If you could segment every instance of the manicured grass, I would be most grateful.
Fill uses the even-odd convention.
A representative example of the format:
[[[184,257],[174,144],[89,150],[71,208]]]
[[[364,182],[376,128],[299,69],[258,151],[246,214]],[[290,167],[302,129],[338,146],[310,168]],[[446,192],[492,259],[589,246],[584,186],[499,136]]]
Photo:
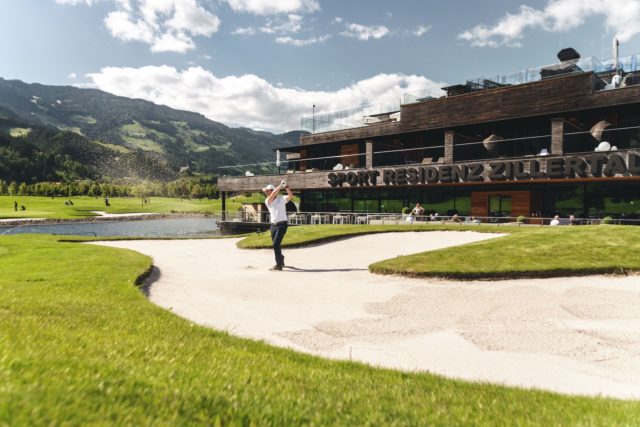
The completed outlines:
[[[596,226],[528,228],[520,228],[517,233],[504,237],[447,249],[422,253],[378,262],[369,267],[370,271],[377,273],[428,277],[432,276],[459,279],[477,279],[569,276],[593,274],[623,274],[640,271],[640,227],[630,226],[603,226]]]
[[[290,226],[281,247],[297,247],[329,242],[344,238],[367,234],[395,232],[426,231],[474,231],[500,233],[508,232],[512,233],[524,231],[520,227],[504,226],[471,225],[453,224],[437,224],[421,223],[423,224],[375,225],[322,225]],[[237,247],[245,249],[263,249],[273,247],[268,231],[264,233],[255,234],[238,242]]]
[[[144,212],[165,214],[172,213],[212,213],[221,211],[221,200],[194,200],[154,197],[149,198],[150,203],[142,205],[140,198],[110,198],[110,207],[106,207],[103,198],[85,197],[57,198],[29,196],[0,196],[0,218],[39,218],[62,219],[89,217],[96,215],[90,211],[104,211],[115,214]],[[236,198],[227,200],[227,209],[231,211],[237,210],[245,198],[240,196]],[[14,211],[14,201],[26,207],[25,211]],[[73,201],[73,206],[67,206],[63,203],[68,200]]]
[[[359,364],[324,360],[246,340],[195,325],[149,303],[134,285],[135,279],[150,267],[150,258],[128,251],[73,243],[58,243],[52,236],[1,236],[0,241],[0,416],[0,425],[76,425],[99,424],[122,425],[419,425],[634,425],[640,417],[640,406],[635,402],[562,396],[550,393],[454,381],[427,374],[412,374],[370,368]]]
[[[369,268],[371,272],[382,274],[400,274],[415,277],[440,277],[456,279],[496,279],[597,274],[623,274],[640,271],[640,227],[626,226],[534,227],[443,224],[422,224],[418,225],[323,225],[290,227],[284,240],[283,247],[297,247],[365,234],[392,232],[425,231],[471,231],[509,234],[504,237],[457,247],[390,259],[373,264]],[[268,232],[249,236],[237,243],[240,248],[255,249],[272,247]]]

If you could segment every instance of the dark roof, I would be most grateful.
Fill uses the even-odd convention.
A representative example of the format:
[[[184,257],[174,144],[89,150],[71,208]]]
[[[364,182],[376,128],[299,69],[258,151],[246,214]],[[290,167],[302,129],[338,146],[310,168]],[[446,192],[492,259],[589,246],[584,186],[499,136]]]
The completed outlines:
[[[272,150],[275,151],[280,150],[280,152],[299,152],[304,149],[319,147],[326,147],[332,145],[342,145],[348,141],[341,140],[337,141],[325,143],[317,143],[301,145],[282,147],[277,147]],[[350,143],[357,143],[357,141],[351,141]]]

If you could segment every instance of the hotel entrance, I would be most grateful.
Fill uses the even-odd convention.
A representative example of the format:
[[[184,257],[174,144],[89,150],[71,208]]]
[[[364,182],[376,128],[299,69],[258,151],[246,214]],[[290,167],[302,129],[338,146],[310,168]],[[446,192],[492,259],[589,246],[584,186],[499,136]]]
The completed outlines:
[[[522,215],[529,216],[532,211],[532,191],[498,191],[492,192],[478,191],[471,193],[471,215],[482,218],[489,218],[490,221],[499,221],[498,218],[509,217],[516,217]]]
[[[506,217],[511,217],[512,197],[509,195],[494,195],[488,197],[488,213],[489,221],[493,222],[497,221],[497,218]]]

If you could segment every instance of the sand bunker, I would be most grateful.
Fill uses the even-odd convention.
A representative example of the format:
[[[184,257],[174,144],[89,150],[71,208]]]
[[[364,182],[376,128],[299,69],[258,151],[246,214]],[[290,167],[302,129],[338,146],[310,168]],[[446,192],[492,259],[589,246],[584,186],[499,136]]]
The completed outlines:
[[[314,247],[285,250],[286,264],[295,267],[279,273],[266,270],[274,263],[272,252],[267,250],[238,250],[235,245],[238,239],[205,240],[104,242],[99,244],[132,249],[153,257],[158,274],[150,289],[151,301],[197,323],[228,331],[233,334],[330,358],[357,360],[375,365],[412,371],[428,371],[451,377],[538,388],[568,393],[640,399],[640,278],[636,276],[623,277],[593,277],[475,282],[457,282],[371,275],[366,266],[379,260],[483,240],[497,236],[472,232],[429,232],[425,233],[396,233],[362,236]]]

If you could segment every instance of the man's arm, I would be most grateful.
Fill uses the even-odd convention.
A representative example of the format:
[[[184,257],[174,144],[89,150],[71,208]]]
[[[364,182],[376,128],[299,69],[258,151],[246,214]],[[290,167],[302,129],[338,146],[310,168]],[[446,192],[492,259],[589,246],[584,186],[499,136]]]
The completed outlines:
[[[294,196],[289,186],[288,185],[284,187],[287,193],[286,200],[286,202],[288,202],[292,200]]]

